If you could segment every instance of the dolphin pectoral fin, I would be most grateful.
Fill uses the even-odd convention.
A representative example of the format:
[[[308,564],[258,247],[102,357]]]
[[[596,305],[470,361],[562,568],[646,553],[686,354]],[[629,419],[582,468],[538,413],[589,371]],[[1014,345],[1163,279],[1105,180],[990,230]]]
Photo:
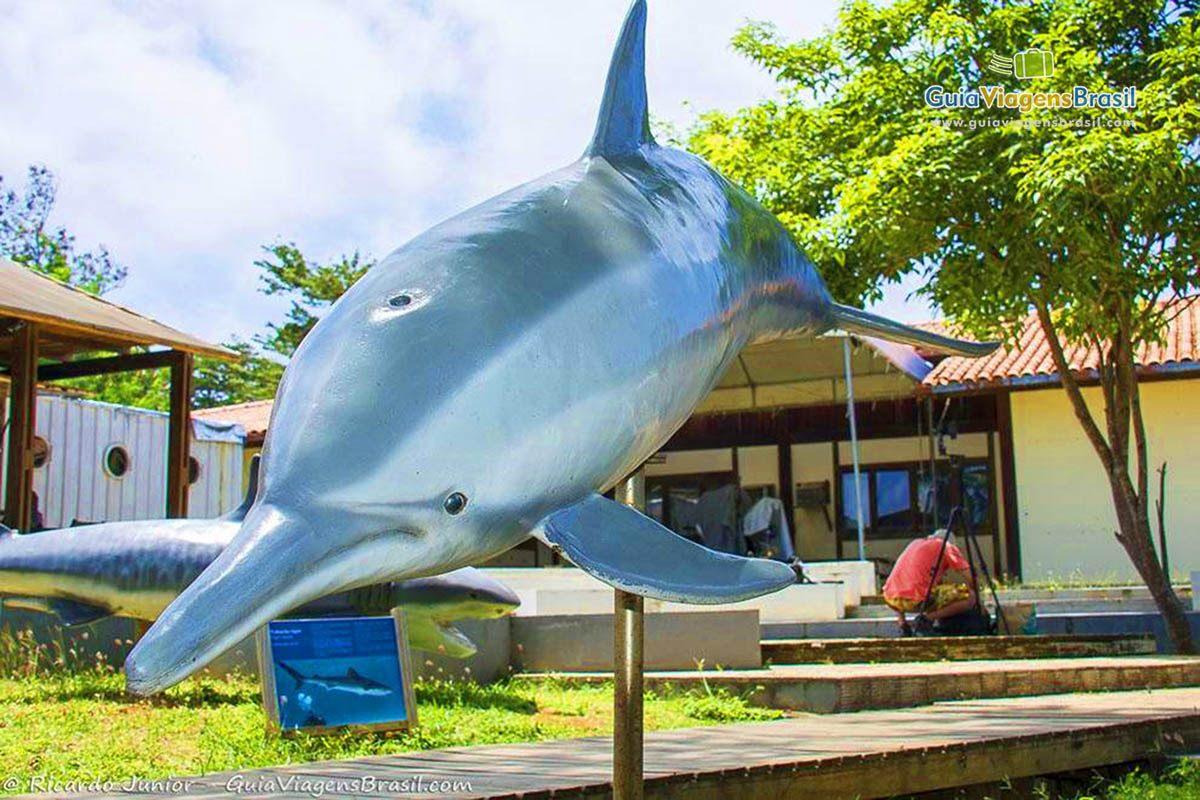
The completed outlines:
[[[533,534],[553,547],[561,548],[576,565],[606,583],[628,592],[662,600],[694,604],[713,604],[739,601],[776,591],[795,582],[795,575],[789,566],[781,562],[736,556],[711,550],[687,540],[630,507],[593,494],[587,499],[549,515],[539,525]]]
[[[63,624],[69,627],[88,624],[112,616],[112,612],[105,608],[65,599],[50,599],[47,603],[47,608],[58,617]]]
[[[252,506],[257,496],[259,481],[261,454],[255,454],[250,461],[247,490],[241,505],[219,518],[223,520],[235,522],[242,522]]]
[[[112,616],[112,612],[105,608],[65,599],[13,595],[0,598],[0,604],[7,608],[30,610],[57,616],[62,624],[68,627],[87,624]]]
[[[833,304],[833,313],[836,326],[848,332],[876,337],[889,341],[897,342],[949,354],[971,357],[982,357],[992,352],[999,346],[999,342],[975,342],[948,337],[913,327],[849,306]]]

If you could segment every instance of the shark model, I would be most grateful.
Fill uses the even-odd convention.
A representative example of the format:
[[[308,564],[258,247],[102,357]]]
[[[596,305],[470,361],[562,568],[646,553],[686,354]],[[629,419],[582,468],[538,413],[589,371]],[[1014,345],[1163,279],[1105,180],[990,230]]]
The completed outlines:
[[[7,607],[28,609],[56,615],[66,625],[86,624],[112,615],[152,621],[221,553],[235,535],[257,491],[258,458],[252,464],[248,495],[239,508],[219,518],[203,520],[180,519],[115,522],[42,532],[25,536],[0,531],[0,603]],[[512,612],[521,602],[508,587],[469,567],[440,576],[404,581],[387,581],[319,598],[294,610],[295,617],[387,615],[393,607],[404,607],[410,644],[419,649],[465,659],[476,652],[475,644],[453,624],[456,620],[493,618]]]
[[[328,692],[341,692],[358,696],[375,697],[385,696],[393,693],[393,689],[359,673],[353,668],[348,668],[344,676],[323,676],[317,675],[307,676],[282,661],[277,661],[277,665],[295,681],[295,689],[299,691],[306,686],[315,687]]]
[[[627,15],[609,70],[594,136],[580,160],[467,210],[417,236],[370,269],[309,332],[287,366],[276,397],[264,451],[262,491],[227,549],[158,619],[125,661],[127,686],[135,694],[152,694],[186,677],[258,626],[316,597],[397,576],[424,577],[482,561],[535,535],[614,588],[686,604],[732,602],[778,590],[794,581],[792,569],[781,562],[724,555],[691,543],[635,510],[602,496],[667,442],[746,347],[756,341],[839,330],[977,356],[996,347],[938,336],[834,303],[819,275],[782,224],[753,198],[692,154],[657,145],[650,133],[644,70],[645,2],[636,0]]]

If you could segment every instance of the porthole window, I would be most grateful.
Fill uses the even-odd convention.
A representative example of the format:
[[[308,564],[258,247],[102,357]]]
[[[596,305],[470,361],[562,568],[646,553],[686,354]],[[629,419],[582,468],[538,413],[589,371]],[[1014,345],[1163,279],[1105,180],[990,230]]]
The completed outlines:
[[[42,468],[49,462],[51,454],[50,446],[46,440],[40,436],[35,436],[33,440],[32,451],[32,459],[34,468]]]
[[[128,452],[124,446],[114,445],[108,448],[104,455],[103,464],[104,471],[111,477],[119,479],[124,477],[129,471],[131,467],[131,460]]]
[[[201,463],[193,456],[189,456],[188,461],[188,486],[196,485],[200,478],[202,473]]]

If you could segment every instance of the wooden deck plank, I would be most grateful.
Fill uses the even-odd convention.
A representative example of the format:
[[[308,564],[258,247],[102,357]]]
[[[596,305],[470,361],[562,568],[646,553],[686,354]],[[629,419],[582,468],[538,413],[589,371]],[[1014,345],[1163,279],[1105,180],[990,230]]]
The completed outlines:
[[[941,703],[914,709],[864,712],[648,733],[645,758],[648,798],[787,797],[875,797],[1125,762],[1174,746],[1180,750],[1200,746],[1200,690],[1187,688]],[[607,795],[612,743],[605,737],[540,743],[459,748],[244,771],[237,780],[238,797],[310,797],[318,781],[375,778],[376,791],[337,791],[333,783],[320,784],[326,796],[345,794],[471,798],[494,797],[602,797]],[[192,779],[187,797],[229,794],[233,772]],[[428,792],[430,780],[470,781],[470,791]],[[417,780],[425,781],[421,794],[380,788],[386,781]]]

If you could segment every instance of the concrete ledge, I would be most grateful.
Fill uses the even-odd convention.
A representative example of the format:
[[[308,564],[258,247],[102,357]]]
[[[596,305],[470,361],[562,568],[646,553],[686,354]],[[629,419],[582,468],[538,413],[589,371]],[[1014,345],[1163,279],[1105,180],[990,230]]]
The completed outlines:
[[[890,618],[862,618],[846,619],[818,622],[763,622],[760,627],[762,640],[791,639],[832,639],[881,638],[891,639],[899,637],[899,630],[894,615]]]
[[[778,666],[756,670],[650,672],[644,677],[647,690],[668,686],[726,688],[762,706],[814,713],[834,713],[915,706],[945,701],[1104,691],[1123,691],[1200,685],[1200,657],[1141,656],[1118,658],[977,661],[921,663]],[[560,677],[588,683],[612,678],[602,673],[579,673]]]
[[[711,613],[728,611],[755,610],[762,621],[823,621],[841,619],[845,612],[842,599],[842,584],[794,584],[774,593],[736,603],[712,605],[690,605],[647,599],[645,603],[645,613]],[[541,588],[527,584],[519,587],[510,584],[521,600],[521,606],[515,613],[515,617],[558,616],[577,614],[611,614],[613,607],[613,589],[601,583],[602,589],[584,588]]]
[[[857,597],[874,596],[879,592],[874,561],[840,560],[838,561],[825,561],[805,562],[804,566],[805,574],[815,581],[840,581],[854,585]]]
[[[1047,614],[1038,616],[1038,632],[1049,634],[1105,634],[1142,633],[1155,636],[1160,652],[1167,653],[1172,651],[1162,616],[1156,612],[1095,612],[1093,613]],[[1200,640],[1200,612],[1185,612],[1194,640]]]
[[[758,636],[758,612],[753,610],[711,612],[703,615],[668,613],[647,614],[644,619],[646,669],[695,669],[702,663],[705,667],[754,668],[761,666],[761,651]],[[511,619],[511,660],[515,668],[536,672],[611,671],[613,667],[613,615],[609,614],[517,617]]]

